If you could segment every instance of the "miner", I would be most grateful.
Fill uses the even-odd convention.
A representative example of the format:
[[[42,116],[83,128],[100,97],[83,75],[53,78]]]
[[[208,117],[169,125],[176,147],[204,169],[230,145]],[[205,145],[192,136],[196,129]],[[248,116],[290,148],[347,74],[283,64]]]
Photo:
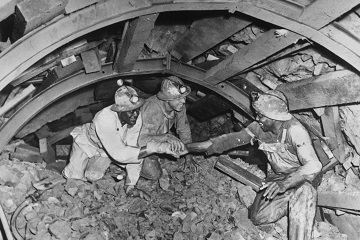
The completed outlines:
[[[207,151],[208,154],[221,153],[225,151],[248,143],[256,140],[259,144],[259,149],[263,151],[267,156],[269,164],[266,178],[252,205],[249,210],[249,215],[254,224],[259,225],[273,223],[288,214],[289,220],[289,240],[305,240],[312,239],[312,232],[314,221],[316,207],[317,193],[312,184],[314,179],[321,171],[322,165],[315,152],[309,133],[301,123],[289,113],[288,106],[288,102],[284,94],[276,90],[269,90],[263,93],[252,93],[252,105],[257,115],[256,120],[239,132],[231,133],[219,136],[204,142],[188,144],[188,149],[197,149],[197,151]]]
[[[71,133],[73,137],[73,144],[69,163],[63,171],[64,178],[78,179],[91,182],[101,179],[110,165],[112,161],[126,170],[125,191],[128,195],[145,196],[147,195],[135,187],[139,177],[143,162],[143,158],[155,153],[164,153],[179,157],[179,153],[171,150],[170,143],[166,142],[148,141],[140,148],[137,143],[142,123],[142,119],[140,115],[140,108],[144,103],[144,99],[140,98],[137,93],[132,87],[123,85],[122,80],[118,80],[119,87],[115,94],[115,103],[103,109],[97,113],[91,123],[87,123],[74,129]]]
[[[149,141],[153,141],[170,143],[173,151],[181,151],[185,150],[185,145],[192,142],[191,132],[186,113],[185,101],[187,95],[191,92],[191,88],[183,83],[178,77],[170,76],[163,79],[161,85],[161,89],[157,94],[146,99],[145,103],[141,110],[143,120],[143,124],[138,141],[140,146],[145,146]],[[145,158],[141,174],[142,177],[152,180],[156,180],[161,177],[162,171],[158,155],[152,155],[146,158]],[[185,164],[188,163],[197,170],[197,165],[191,155],[185,155]],[[171,129],[174,125],[176,129],[176,136],[171,133]]]

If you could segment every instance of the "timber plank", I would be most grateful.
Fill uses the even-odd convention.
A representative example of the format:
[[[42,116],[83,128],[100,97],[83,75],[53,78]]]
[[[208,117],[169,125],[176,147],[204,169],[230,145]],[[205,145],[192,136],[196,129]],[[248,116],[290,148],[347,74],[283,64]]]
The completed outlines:
[[[65,8],[65,13],[68,14],[69,14],[76,11],[86,7],[90,5],[94,4],[100,1],[101,0],[69,0]]]
[[[324,74],[322,75],[298,81],[279,85],[276,89],[284,93],[289,101],[289,110],[296,110],[321,107],[326,106],[355,103],[360,101],[360,97],[359,93],[360,89],[360,76],[349,70],[342,70]]]
[[[99,52],[97,48],[96,49],[92,49],[81,53],[82,61],[83,59],[83,64],[85,68],[85,72],[88,73],[97,72],[101,70],[101,61],[99,58]]]
[[[216,84],[221,82],[225,80],[261,61],[269,57],[283,49],[297,42],[297,41],[303,37],[293,32],[288,32],[287,36],[281,37],[276,37],[275,33],[276,29],[273,29],[263,34],[248,45],[242,48],[232,55],[228,57],[223,61],[218,64],[206,72],[204,81],[212,84]]]
[[[56,155],[54,149],[50,146],[47,138],[42,138],[44,139],[40,139],[39,142],[40,153],[43,157],[46,163],[54,163],[56,160]]]
[[[123,38],[118,47],[118,53],[115,58],[114,65],[114,69],[117,73],[131,71],[142,50],[147,39],[148,38],[158,16],[158,13],[152,14],[139,17],[135,19],[130,22],[128,27]]]
[[[63,12],[68,1],[69,0],[26,0],[16,5],[15,12],[14,26],[13,33],[11,38],[12,42],[16,42],[15,41],[36,28],[41,25],[46,23]]]
[[[60,79],[70,75],[80,70],[84,67],[84,65],[80,58],[81,57],[76,57],[76,61],[64,67],[60,66],[58,66],[51,70],[48,75],[44,78],[44,80],[41,85],[40,85],[36,91],[36,93],[38,93],[42,91],[56,82]]]
[[[57,50],[35,64],[23,73],[15,80],[11,82],[11,86],[17,86],[30,79],[51,68],[57,65],[65,58],[76,55],[80,54],[82,52],[95,48],[104,41],[97,41],[88,43],[84,40],[81,40],[61,48]]]
[[[195,21],[188,30],[183,33],[183,35],[178,38],[168,50],[174,57],[185,62],[189,61],[193,58],[197,56],[216,45],[247,26],[252,22],[246,18],[233,15],[235,16],[223,16],[207,18]]]
[[[339,113],[338,106],[334,106],[332,107],[328,107],[325,109],[325,113],[321,116],[322,125],[324,130],[325,136],[330,138],[329,141],[329,145],[334,148],[333,151],[334,155],[339,161],[339,162],[343,163],[345,159],[345,150],[344,141],[342,136],[343,136],[340,123],[340,118]]]
[[[43,156],[36,154],[31,154],[19,152],[13,152],[9,154],[10,159],[13,160],[15,158],[20,160],[23,161],[34,163],[42,163],[43,161]]]
[[[5,19],[11,15],[15,12],[15,6],[19,3],[23,1],[24,0],[1,0],[0,3],[0,21],[4,20]]]
[[[317,205],[325,207],[338,208],[356,210],[360,211],[360,195],[349,194],[341,192],[342,193],[336,192],[318,192],[318,201]]]
[[[220,157],[219,158],[215,165],[215,168],[221,171],[237,180],[243,184],[251,186],[255,191],[259,191],[259,190],[262,185],[262,179],[261,179],[250,172],[239,166],[235,164],[231,161],[227,159]]]
[[[316,29],[319,29],[323,27],[341,16],[359,4],[359,0],[348,0],[344,1],[334,0],[328,1],[330,0],[317,0],[306,6],[304,10],[298,20],[303,23]]]

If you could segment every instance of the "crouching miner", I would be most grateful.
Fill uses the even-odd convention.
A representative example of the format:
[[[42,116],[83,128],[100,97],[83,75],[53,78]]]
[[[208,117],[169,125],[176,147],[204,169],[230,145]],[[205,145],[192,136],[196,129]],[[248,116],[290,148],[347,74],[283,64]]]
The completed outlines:
[[[185,101],[186,97],[191,91],[190,87],[184,84],[181,79],[174,76],[170,76],[163,79],[161,85],[161,89],[157,94],[146,99],[145,103],[141,110],[143,121],[143,126],[141,130],[138,142],[140,146],[144,146],[149,141],[167,142],[171,144],[171,148],[176,151],[182,151],[185,149],[185,145],[192,142],[191,132],[190,127],[186,113]],[[153,155],[145,158],[141,174],[142,177],[151,180],[158,180],[162,174],[162,170],[158,155]],[[185,155],[185,164],[196,171],[198,166],[198,165],[190,154]],[[173,126],[176,128],[176,133],[178,137],[174,136],[170,131]]]
[[[138,147],[137,143],[142,123],[142,119],[140,115],[140,108],[144,103],[144,99],[138,97],[137,92],[131,87],[123,85],[122,80],[118,80],[119,89],[115,92],[115,104],[114,104],[103,109],[96,114],[92,122],[75,128],[71,133],[74,139],[70,156],[70,161],[63,171],[63,176],[66,178],[78,179],[91,182],[101,179],[110,165],[112,160],[122,167],[126,169],[125,191],[128,195],[145,196],[145,193],[134,187],[139,179],[143,158],[154,153],[164,153],[179,157],[179,153],[172,151],[169,143],[160,143],[153,141],[149,141],[144,147]]]
[[[276,90],[270,90],[263,93],[252,93],[252,105],[257,114],[256,121],[252,123],[246,128],[239,132],[222,135],[204,142],[198,143],[193,143],[188,145],[188,149],[194,148],[198,151],[207,151],[208,154],[219,153],[248,143],[254,140],[258,141],[260,149],[266,154],[269,161],[267,176],[263,185],[249,210],[249,216],[255,225],[259,225],[273,223],[288,214],[289,220],[289,240],[308,240],[312,239],[312,233],[315,215],[317,195],[316,189],[312,185],[313,179],[321,172],[322,165],[317,156],[314,149],[308,132],[302,124],[289,113],[287,100],[284,94]]]

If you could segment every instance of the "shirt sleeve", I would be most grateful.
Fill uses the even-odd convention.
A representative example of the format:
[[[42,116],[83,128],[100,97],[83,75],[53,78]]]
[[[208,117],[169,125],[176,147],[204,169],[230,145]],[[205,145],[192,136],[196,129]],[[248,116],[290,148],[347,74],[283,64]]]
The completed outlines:
[[[96,117],[93,121],[94,122],[97,135],[107,153],[116,161],[123,164],[130,163],[140,163],[138,156],[141,148],[126,145],[122,139],[123,137],[121,132],[117,128],[117,121],[116,116],[104,112]]]
[[[180,140],[185,144],[193,142],[192,141],[191,131],[187,116],[186,112],[186,108],[184,107],[176,116],[176,131],[179,136]]]
[[[301,165],[295,172],[296,175],[303,176],[307,180],[311,182],[317,175],[321,171],[322,165],[317,156],[314,148],[309,134],[305,128],[299,124],[292,126],[288,129],[289,133],[290,141],[292,145],[295,150]]]
[[[144,104],[142,108],[141,115],[142,113],[142,126],[140,132],[139,138],[138,140],[139,146],[146,146],[146,144],[152,140],[155,140],[156,136],[157,134],[158,136],[159,128],[163,125],[164,119],[163,114],[160,108],[155,104]]]

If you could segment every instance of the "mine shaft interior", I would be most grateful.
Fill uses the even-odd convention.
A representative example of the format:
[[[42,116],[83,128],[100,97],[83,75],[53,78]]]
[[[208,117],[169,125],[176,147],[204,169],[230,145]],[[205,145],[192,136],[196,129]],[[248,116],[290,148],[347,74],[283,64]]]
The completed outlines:
[[[113,160],[101,180],[91,182],[64,178],[63,171],[69,160],[74,140],[71,133],[75,128],[92,122],[97,112],[113,104],[120,78],[124,85],[135,88],[140,98],[147,99],[159,92],[164,78],[174,75],[192,89],[186,97],[185,107],[191,131],[192,142],[201,142],[226,134],[240,132],[257,119],[251,97],[251,92],[281,91],[286,97],[290,114],[308,130],[317,156],[322,165],[317,186],[316,212],[312,235],[315,240],[360,240],[360,83],[360,0],[282,0],[260,1],[225,0],[1,0],[0,8],[0,239],[65,240],[69,239],[184,240],[289,240],[289,218],[285,216],[271,224],[256,226],[249,218],[249,210],[268,171],[268,158],[259,148],[259,143],[247,144],[218,154],[192,153],[198,168],[196,172],[183,157],[175,158],[164,154],[160,159],[162,174],[156,182],[139,177],[137,187],[150,196],[151,200],[126,195],[125,179],[119,177],[126,170]],[[178,131],[174,126],[168,131],[176,137]]]

